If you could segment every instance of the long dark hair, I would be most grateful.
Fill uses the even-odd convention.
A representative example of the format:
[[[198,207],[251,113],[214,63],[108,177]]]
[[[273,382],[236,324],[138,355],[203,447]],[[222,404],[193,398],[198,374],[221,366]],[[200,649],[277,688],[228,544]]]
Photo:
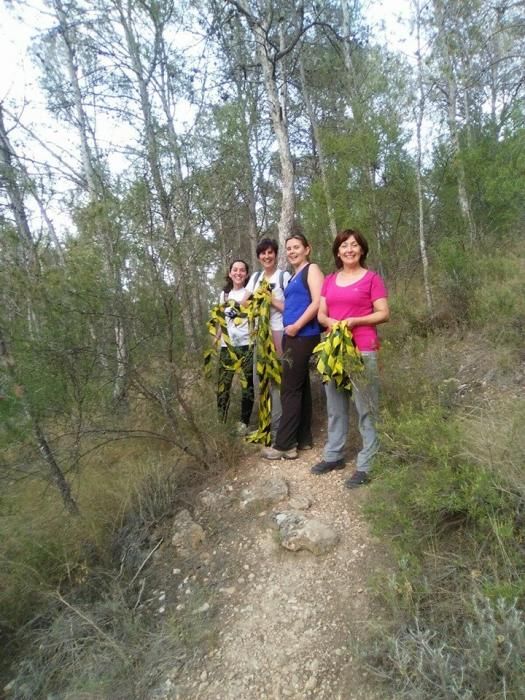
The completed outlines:
[[[249,265],[243,259],[237,258],[232,260],[229,266],[228,271],[230,274],[234,264],[239,262],[244,264],[246,271],[246,275],[248,279],[249,273]],[[225,277],[226,284],[224,286],[222,291],[226,294],[228,294],[232,291],[233,287],[233,282],[228,274]]]
[[[369,249],[368,243],[362,233],[356,229],[345,229],[337,234],[332,246],[332,250],[336,266],[339,270],[343,268],[343,263],[338,254],[341,245],[352,236],[361,248],[362,252],[360,258],[359,263],[363,268],[367,268],[366,259]]]

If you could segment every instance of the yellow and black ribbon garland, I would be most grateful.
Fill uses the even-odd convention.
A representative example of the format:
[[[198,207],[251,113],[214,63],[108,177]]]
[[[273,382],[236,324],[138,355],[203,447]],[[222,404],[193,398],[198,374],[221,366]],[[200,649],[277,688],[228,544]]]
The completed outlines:
[[[211,374],[211,365],[213,357],[218,355],[218,344],[216,340],[218,337],[218,330],[220,330],[220,337],[224,342],[227,349],[231,364],[225,365],[225,368],[239,374],[240,383],[244,389],[247,385],[247,381],[243,367],[243,357],[238,356],[227,331],[227,321],[225,312],[228,307],[235,308],[237,314],[233,321],[237,326],[249,319],[248,311],[242,307],[235,301],[230,300],[224,303],[219,303],[212,307],[207,324],[208,332],[213,336],[214,340],[213,346],[204,352],[204,367],[205,375],[209,377]],[[224,387],[219,386],[217,391],[221,392]]]
[[[247,442],[260,443],[268,446],[271,441],[271,382],[281,384],[281,365],[276,352],[270,325],[271,300],[272,294],[271,288],[266,279],[263,279],[252,296],[248,310],[251,326],[256,334],[256,369],[259,380],[259,396],[258,429],[246,437]]]
[[[236,326],[248,320],[250,327],[250,336],[256,336],[256,369],[259,380],[259,396],[258,429],[246,437],[246,441],[268,445],[271,441],[271,382],[281,384],[281,365],[277,355],[270,326],[270,317],[272,290],[265,278],[259,285],[246,306],[230,301],[212,306],[207,324],[208,331],[215,340],[218,336],[218,329],[227,349],[231,364],[224,366],[229,370],[238,373],[242,387],[247,387],[247,382],[242,365],[243,358],[237,355],[227,331],[226,309],[230,306],[236,308],[237,316],[233,319]],[[218,354],[217,342],[214,342],[212,347],[204,352],[205,376],[211,376],[212,358]],[[217,390],[221,391],[220,384]]]
[[[314,349],[312,353],[318,355],[316,368],[321,375],[323,383],[334,381],[337,387],[352,391],[352,376],[363,371],[364,366],[361,354],[352,341],[352,334],[345,321],[339,321],[333,325],[330,332]]]

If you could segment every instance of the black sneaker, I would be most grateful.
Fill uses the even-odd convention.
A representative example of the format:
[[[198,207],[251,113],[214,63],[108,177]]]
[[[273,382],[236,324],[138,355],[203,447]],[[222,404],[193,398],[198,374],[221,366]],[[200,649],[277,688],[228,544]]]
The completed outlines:
[[[344,469],[345,463],[344,459],[341,459],[329,462],[324,460],[320,462],[313,466],[310,470],[311,473],[318,475],[324,474],[334,470],[340,470]]]
[[[350,489],[356,488],[369,482],[369,477],[367,472],[356,470],[351,477],[344,482],[346,487]]]

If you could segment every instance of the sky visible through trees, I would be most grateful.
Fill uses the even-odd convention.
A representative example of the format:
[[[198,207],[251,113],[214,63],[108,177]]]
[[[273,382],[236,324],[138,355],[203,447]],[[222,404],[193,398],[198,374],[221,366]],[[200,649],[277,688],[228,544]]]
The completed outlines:
[[[46,111],[46,99],[39,82],[39,70],[30,54],[32,41],[42,29],[53,25],[53,16],[47,3],[41,1],[30,3],[5,3],[0,6],[0,23],[2,38],[0,45],[0,59],[5,69],[0,74],[0,100],[9,104],[23,105],[23,116],[20,121],[27,125],[33,123],[38,124],[38,129],[46,138],[70,141],[73,137],[65,125],[56,123]],[[392,50],[402,52],[408,60],[412,59],[415,51],[409,24],[410,0],[399,0],[395,4],[383,1],[363,3],[363,11],[373,36]],[[98,128],[108,141],[122,147],[132,135],[126,133],[125,125],[121,123],[117,130],[111,122],[106,122],[99,116]],[[175,42],[198,58],[200,39],[190,32],[178,31]],[[185,129],[195,118],[196,111],[188,101],[183,101],[175,110],[176,123]],[[127,162],[118,152],[108,154],[114,171],[119,172],[127,167]],[[65,212],[57,208],[56,214],[66,221]],[[32,144],[33,152],[39,152],[38,144]],[[45,150],[39,157],[46,159]]]
[[[285,238],[299,222],[313,245],[315,259],[328,272],[333,231],[350,225],[361,228],[371,242],[371,263],[386,279],[392,293],[422,299],[420,312],[432,321],[445,308],[465,309],[472,276],[469,272],[469,253],[490,240],[500,243],[523,219],[523,76],[525,51],[523,5],[510,0],[415,0],[386,15],[386,4],[332,0],[318,3],[297,0],[48,0],[46,3],[8,2],[2,9],[6,63],[0,96],[0,342],[2,343],[2,385],[17,387],[16,399],[5,410],[18,417],[71,510],[66,482],[60,483],[60,468],[79,459],[77,442],[62,438],[54,444],[47,427],[58,420],[79,436],[102,404],[111,412],[138,394],[155,405],[175,430],[178,418],[171,411],[175,395],[183,405],[173,368],[198,356],[206,339],[205,322],[230,260],[236,255],[256,265],[255,244],[264,235],[279,238],[282,252]],[[403,9],[403,23],[396,23],[396,10]]]

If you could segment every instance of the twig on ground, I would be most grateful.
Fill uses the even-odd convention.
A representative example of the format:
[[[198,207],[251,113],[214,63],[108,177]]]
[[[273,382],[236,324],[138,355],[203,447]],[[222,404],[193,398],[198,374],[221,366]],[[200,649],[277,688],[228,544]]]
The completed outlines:
[[[129,586],[131,586],[137,578],[140,573],[147,562],[153,554],[160,546],[163,542],[165,538],[161,538],[147,556],[144,560],[135,574],[129,584]]]
[[[56,595],[61,603],[62,603],[73,612],[95,629],[115,650],[126,665],[130,665],[130,660],[115,641],[108,635],[91,619],[63,598],[57,590]]]

